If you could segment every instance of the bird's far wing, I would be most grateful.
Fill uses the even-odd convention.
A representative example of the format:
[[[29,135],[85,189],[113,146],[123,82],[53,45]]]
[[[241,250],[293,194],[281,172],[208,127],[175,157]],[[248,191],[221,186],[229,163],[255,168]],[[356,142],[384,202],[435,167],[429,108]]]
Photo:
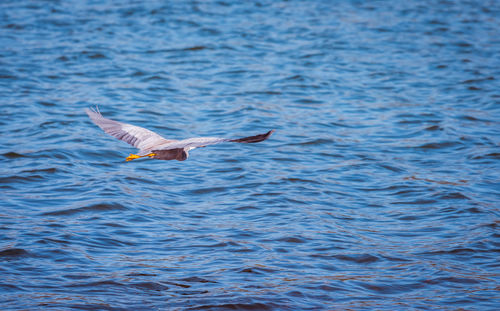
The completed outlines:
[[[126,142],[135,147],[141,150],[151,150],[154,146],[171,142],[176,142],[173,140],[168,140],[153,132],[144,128],[108,119],[103,117],[100,112],[95,110],[85,109],[86,112],[92,121],[108,134],[116,138]]]
[[[170,143],[163,144],[156,149],[152,150],[165,150],[181,148],[189,149],[193,149],[199,147],[203,147],[220,143],[227,142],[249,143],[253,143],[260,142],[267,139],[274,131],[274,129],[266,133],[237,139],[231,139],[212,137],[205,137],[193,138],[177,141]]]
[[[216,144],[224,142],[231,141],[229,139],[213,137],[200,137],[196,138],[191,138],[177,141],[160,145],[156,148],[153,148],[153,151],[158,150],[166,150],[182,148],[190,150],[198,147],[202,147]]]

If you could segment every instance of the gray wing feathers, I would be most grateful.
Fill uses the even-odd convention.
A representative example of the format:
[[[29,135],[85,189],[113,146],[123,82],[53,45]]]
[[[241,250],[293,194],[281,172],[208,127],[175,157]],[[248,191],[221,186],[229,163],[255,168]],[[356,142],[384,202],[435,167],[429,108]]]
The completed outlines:
[[[99,111],[89,110],[91,109],[85,109],[91,120],[102,129],[106,133],[131,145],[141,150],[150,150],[157,145],[172,142],[175,140],[168,140],[153,132],[144,128],[120,122],[105,118],[101,115]]]
[[[197,138],[191,138],[173,142],[166,143],[158,146],[153,150],[165,150],[181,148],[188,149],[188,150],[196,148],[220,143],[230,141],[230,139],[221,138],[213,137],[201,137]]]
[[[251,143],[260,142],[267,139],[275,130],[271,130],[266,133],[237,139],[231,139],[212,137],[204,137],[192,138],[163,144],[154,148],[154,150],[167,150],[172,149],[183,148],[189,150],[194,148],[207,146],[225,142]]]

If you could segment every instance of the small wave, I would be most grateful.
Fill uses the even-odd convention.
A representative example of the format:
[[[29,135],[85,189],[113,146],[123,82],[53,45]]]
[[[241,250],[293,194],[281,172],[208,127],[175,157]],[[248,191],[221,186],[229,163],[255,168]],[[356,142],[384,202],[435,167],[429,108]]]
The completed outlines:
[[[60,210],[43,213],[42,215],[47,216],[67,216],[79,213],[86,212],[104,211],[125,210],[126,207],[118,203],[101,203],[99,204],[95,204],[81,207],[77,208]]]

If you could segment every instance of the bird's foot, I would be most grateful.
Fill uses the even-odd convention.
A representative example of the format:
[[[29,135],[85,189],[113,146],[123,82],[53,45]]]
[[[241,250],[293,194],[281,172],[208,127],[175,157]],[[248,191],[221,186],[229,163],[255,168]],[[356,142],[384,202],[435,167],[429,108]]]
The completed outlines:
[[[156,154],[155,153],[151,153],[143,156],[136,155],[134,154],[130,154],[126,159],[127,162],[132,160],[140,158],[147,157],[153,158]]]
[[[130,154],[126,159],[126,161],[129,161],[140,158],[142,157],[134,154]]]

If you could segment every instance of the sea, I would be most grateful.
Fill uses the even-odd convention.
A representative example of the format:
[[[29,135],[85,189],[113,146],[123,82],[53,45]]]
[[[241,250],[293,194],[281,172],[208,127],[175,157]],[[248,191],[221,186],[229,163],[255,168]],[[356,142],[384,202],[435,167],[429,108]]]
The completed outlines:
[[[335,0],[244,1],[228,0],[171,1],[147,0],[69,0],[65,1],[1,0],[0,9],[0,310],[499,310],[500,297],[500,1],[434,0],[385,1]],[[187,161],[124,160],[137,149],[110,136],[91,122],[84,110],[96,106],[106,118],[150,129],[168,139],[203,137],[241,138],[276,130],[268,140],[253,144],[227,143],[191,150]]]

